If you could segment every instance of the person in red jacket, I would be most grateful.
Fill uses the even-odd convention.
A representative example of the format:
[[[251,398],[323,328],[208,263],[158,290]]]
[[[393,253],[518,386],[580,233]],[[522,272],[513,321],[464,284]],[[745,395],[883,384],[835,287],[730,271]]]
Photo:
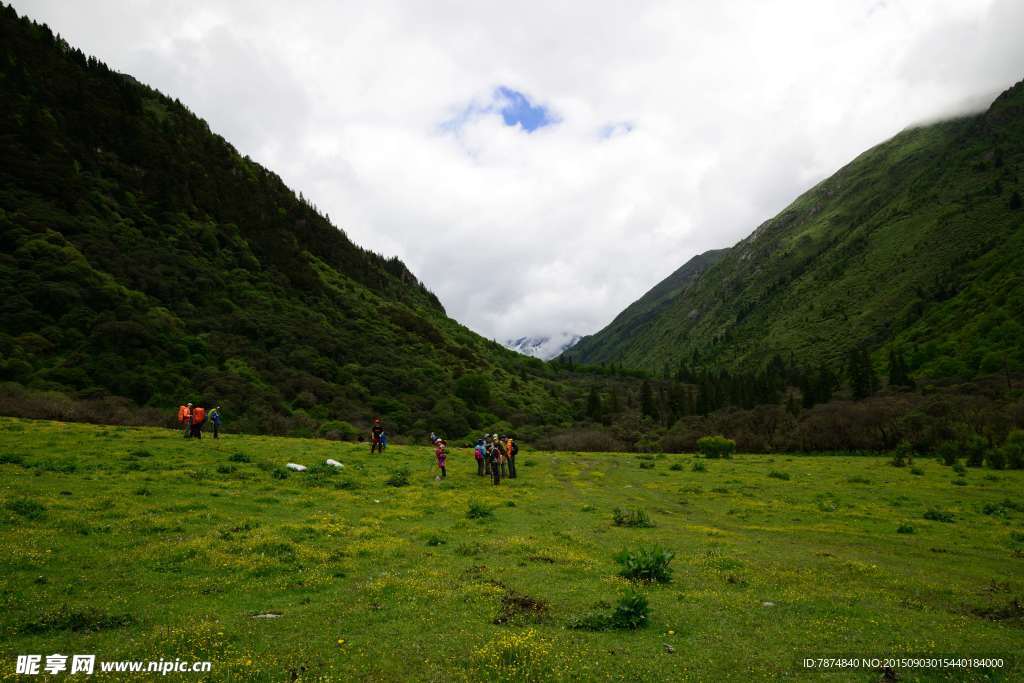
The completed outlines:
[[[438,439],[435,443],[435,452],[437,463],[441,473],[435,479],[437,480],[446,479],[446,469],[447,445],[443,439]]]
[[[383,436],[384,430],[379,417],[374,419],[374,424],[371,430],[371,455],[376,451],[381,454],[383,450]]]

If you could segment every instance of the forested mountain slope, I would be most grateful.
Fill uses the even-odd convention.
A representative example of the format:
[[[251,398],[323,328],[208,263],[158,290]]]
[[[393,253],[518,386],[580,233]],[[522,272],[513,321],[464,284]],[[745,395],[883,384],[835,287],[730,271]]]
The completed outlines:
[[[544,379],[555,371],[484,339],[446,317],[439,302],[398,259],[387,259],[357,246],[270,171],[242,155],[181,104],[100,63],[9,8],[0,6],[0,351],[0,381],[15,382],[5,389],[54,390],[54,401],[118,395],[162,411],[187,400],[221,403],[232,425],[250,430],[300,433],[332,418],[360,422],[382,413],[395,431],[439,429],[457,435],[501,419],[517,423],[565,419],[564,408]]]
[[[1021,208],[1024,162],[1024,81],[1000,95],[985,113],[907,130],[868,151],[799,198],[728,251],[710,268],[646,317],[627,315],[644,300],[628,308],[610,327],[582,341],[566,354],[580,362],[609,362],[659,372],[680,366],[757,367],[776,354],[803,364],[829,363],[836,368],[849,349],[862,346],[873,352],[877,363],[893,347],[904,349],[911,373],[919,377],[966,377],[1024,367],[1024,212]]]

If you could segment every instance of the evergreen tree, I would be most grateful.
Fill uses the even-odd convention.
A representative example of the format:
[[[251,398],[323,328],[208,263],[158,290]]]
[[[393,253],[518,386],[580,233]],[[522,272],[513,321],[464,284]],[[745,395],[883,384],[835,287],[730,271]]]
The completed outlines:
[[[864,347],[859,347],[849,351],[847,366],[847,378],[855,399],[859,400],[871,395],[879,388],[879,381],[867,351]]]
[[[596,386],[592,386],[588,397],[586,413],[588,418],[593,421],[600,422],[603,416],[602,402],[597,390]]]
[[[907,365],[901,349],[892,348],[890,349],[888,365],[889,386],[914,387],[914,382],[910,377]]]
[[[658,416],[651,388],[649,381],[645,380],[641,385],[640,400],[641,415],[657,420]]]

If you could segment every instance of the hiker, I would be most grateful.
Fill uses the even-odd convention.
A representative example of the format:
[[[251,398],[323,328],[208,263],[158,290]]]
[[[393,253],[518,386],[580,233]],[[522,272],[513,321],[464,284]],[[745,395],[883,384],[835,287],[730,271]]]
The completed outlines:
[[[441,473],[434,479],[437,480],[446,479],[446,469],[447,447],[445,441],[439,438],[435,442],[435,454],[437,459],[437,463]]]
[[[202,429],[206,417],[205,412],[205,408],[200,405],[194,407],[192,411],[192,437],[198,439],[202,439]]]
[[[483,439],[484,443],[484,472],[485,476],[491,476],[491,466],[490,453],[492,444],[490,435],[486,434]]]
[[[482,438],[477,440],[474,451],[474,456],[477,462],[477,475],[482,477],[485,473],[484,466],[484,462],[486,458],[485,451],[485,442]]]
[[[494,485],[499,485],[501,474],[501,465],[504,460],[504,455],[500,441],[497,434],[492,434],[491,447],[489,453],[489,459],[491,472]]]
[[[507,442],[508,437],[502,434],[499,438],[499,442],[502,451],[501,468],[501,476],[504,478],[508,478],[508,458],[509,450]]]
[[[376,451],[382,454],[383,448],[382,437],[384,430],[381,424],[381,419],[378,417],[374,419],[374,424],[371,430],[371,456]]]
[[[179,407],[178,416],[178,420],[181,425],[183,425],[183,434],[184,438],[191,438],[192,403],[187,403],[187,405],[183,405]]]
[[[431,444],[436,446],[436,442],[438,441],[439,437],[433,432],[431,432],[429,437],[430,441]]]
[[[381,452],[388,447],[388,436],[386,432],[382,430],[380,435],[381,447]]]
[[[219,428],[221,424],[221,419],[220,406],[216,406],[210,413],[208,417],[213,427],[213,439],[219,439]]]
[[[513,479],[517,477],[516,464],[516,456],[518,453],[518,445],[511,435],[509,436],[506,443],[506,451],[508,464],[509,478]]]

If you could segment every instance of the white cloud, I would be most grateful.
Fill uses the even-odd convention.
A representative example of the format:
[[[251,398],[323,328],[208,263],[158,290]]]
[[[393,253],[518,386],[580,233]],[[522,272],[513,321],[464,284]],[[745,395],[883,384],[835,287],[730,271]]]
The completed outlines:
[[[421,3],[142,2],[16,1],[16,9],[48,23],[76,45],[182,101],[241,150],[273,169],[365,247],[401,257],[438,294],[452,316],[495,339],[594,331],[694,253],[735,243],[804,190],[866,149],[914,122],[979,105],[1024,75],[1024,4],[1013,0],[735,2]],[[486,111],[497,86],[509,86],[550,109],[560,122],[531,132],[504,125],[498,112]],[[479,108],[454,131],[442,127],[476,103]]]

